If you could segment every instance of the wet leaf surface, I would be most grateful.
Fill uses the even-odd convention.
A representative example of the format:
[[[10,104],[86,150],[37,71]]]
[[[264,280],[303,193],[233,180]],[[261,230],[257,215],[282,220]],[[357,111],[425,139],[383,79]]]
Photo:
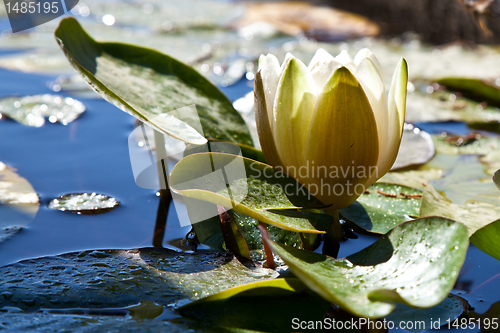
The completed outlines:
[[[441,218],[433,217],[408,222],[398,226],[367,248],[346,258],[337,260],[320,254],[299,250],[276,243],[272,243],[273,250],[288,264],[292,272],[302,280],[306,285],[325,299],[338,305],[357,316],[376,318],[386,316],[394,310],[395,302],[418,307],[432,307],[442,302],[453,287],[467,252],[468,242],[467,230],[463,225]]]
[[[38,127],[45,125],[45,118],[48,118],[49,122],[54,123],[58,122],[64,125],[67,125],[79,117],[86,109],[83,103],[70,97],[64,97],[56,95],[44,94],[46,95],[37,95],[17,97],[12,97],[0,99],[0,114],[8,117],[27,126]]]
[[[484,252],[497,259],[500,260],[500,220],[497,220],[481,228],[474,232],[470,238],[470,242]]]
[[[400,323],[403,323],[402,327],[415,326],[420,326],[413,329],[406,329],[410,332],[419,332],[424,331],[424,328],[434,328],[438,329],[440,327],[434,327],[438,321],[442,325],[447,324],[447,320],[452,321],[459,317],[463,312],[467,310],[464,306],[467,302],[460,297],[450,294],[443,302],[433,307],[425,309],[412,308],[402,304],[398,304],[393,312],[384,319],[394,322],[395,327],[400,327]]]
[[[313,233],[320,233],[328,228],[332,218],[327,215],[296,211],[302,207],[319,207],[323,205],[313,197],[298,183],[293,179],[274,169],[268,165],[238,156],[219,153],[201,153],[188,156],[179,162],[172,171],[170,181],[171,188],[178,194],[191,198],[207,201],[230,209],[256,219],[261,222],[291,231]]]
[[[343,217],[357,226],[368,231],[376,233],[385,234],[397,225],[418,216],[420,208],[420,203],[422,195],[421,191],[411,188],[398,185],[377,183],[368,188],[367,192],[358,198],[356,202],[352,204],[348,207],[340,211]]]
[[[153,50],[125,44],[111,43],[98,43],[88,35],[74,18],[63,19],[55,33],[69,60],[96,92],[109,102],[163,133],[168,134],[190,143],[201,144],[206,142],[201,133],[210,138],[237,142],[252,145],[252,140],[244,122],[231,103],[219,90],[192,68],[168,56]],[[194,118],[179,109],[195,103],[198,116]],[[125,80],[130,84],[124,85]]]
[[[173,251],[153,249],[142,249],[129,251],[113,250],[80,252],[29,260],[0,268],[0,307],[15,307],[27,312],[34,312],[41,308],[48,309],[88,308],[114,308],[128,306],[144,301],[149,301],[164,306],[172,306],[190,300],[197,299],[242,284],[276,277],[277,273],[271,270],[258,267],[250,268],[244,266],[230,255],[224,255],[216,253],[201,253],[196,255],[177,253]]]
[[[322,320],[326,311],[330,304],[313,293],[307,293],[307,288],[299,279],[287,278],[260,282],[244,285],[221,292],[183,306],[179,310],[182,315],[191,318],[220,327],[243,329],[262,332],[289,332],[294,318],[300,318],[300,321],[318,321]]]
[[[66,194],[54,199],[49,203],[48,207],[52,209],[80,214],[96,214],[108,212],[119,206],[119,202],[114,198],[93,192],[91,193],[78,193]]]

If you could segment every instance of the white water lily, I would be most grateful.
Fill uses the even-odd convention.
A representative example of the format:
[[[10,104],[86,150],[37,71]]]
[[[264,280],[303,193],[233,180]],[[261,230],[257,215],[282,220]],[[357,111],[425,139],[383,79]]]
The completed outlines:
[[[257,127],[262,150],[269,164],[281,168],[309,189],[312,194],[333,210],[345,208],[353,202],[372,184],[389,171],[397,156],[403,131],[406,104],[407,70],[406,60],[402,59],[397,66],[387,95],[379,64],[374,54],[367,49],[360,50],[353,60],[345,50],[335,57],[319,48],[308,66],[288,53],[281,67],[275,55],[261,55],[255,81],[255,98]]]

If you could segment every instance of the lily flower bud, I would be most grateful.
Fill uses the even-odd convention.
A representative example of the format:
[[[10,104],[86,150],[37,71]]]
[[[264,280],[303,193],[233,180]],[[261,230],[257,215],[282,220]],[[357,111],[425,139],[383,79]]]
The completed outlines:
[[[354,202],[367,188],[389,171],[396,159],[402,137],[406,105],[407,81],[407,65],[405,60],[401,59],[395,70],[388,95],[381,73],[381,68],[374,54],[367,49],[360,50],[353,60],[345,50],[335,57],[319,48],[308,66],[289,53],[281,66],[274,55],[262,55],[259,60],[259,68],[255,80],[255,99],[257,128],[262,149],[268,163],[282,170],[308,188],[309,192],[332,209],[342,209]]]

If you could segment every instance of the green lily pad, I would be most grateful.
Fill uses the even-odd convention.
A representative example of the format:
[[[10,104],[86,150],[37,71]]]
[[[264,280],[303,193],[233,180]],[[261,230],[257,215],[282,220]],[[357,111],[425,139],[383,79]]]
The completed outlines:
[[[431,122],[460,121],[475,125],[475,127],[482,128],[487,125],[500,121],[500,113],[496,107],[486,106],[475,101],[470,100],[445,91],[433,91],[430,93],[416,89],[415,91],[408,94],[406,121],[411,123],[418,122]],[[425,84],[425,87],[433,87],[429,84]]]
[[[227,98],[217,88],[194,69],[160,52],[136,46],[116,43],[98,43],[89,36],[74,18],[64,18],[55,32],[56,38],[71,63],[97,93],[116,106],[159,131],[190,143],[201,144],[206,142],[202,132],[208,138],[238,142],[252,146],[252,140],[244,121]],[[183,109],[188,105],[196,105],[197,117]]]
[[[447,89],[451,91],[455,91],[459,92],[465,96],[479,102],[486,102],[491,105],[500,106],[500,88],[492,82],[487,82],[483,80],[467,78],[453,77],[445,78],[437,80],[437,83],[446,86]]]
[[[383,183],[400,185],[416,189],[423,191],[425,187],[432,180],[440,179],[443,174],[442,170],[433,168],[431,169],[424,169],[403,171],[399,171],[389,172],[381,178],[378,182]]]
[[[449,160],[455,165],[448,171],[443,178],[431,181],[430,184],[439,191],[444,193],[448,199],[454,203],[463,205],[470,200],[485,202],[500,206],[500,192],[490,180],[490,176],[484,172],[486,168],[483,164],[479,162],[478,157],[473,155],[465,155],[461,156],[449,156]]]
[[[420,204],[422,192],[416,189],[398,185],[390,184],[376,183],[369,188],[367,192],[358,198],[358,200],[345,209],[340,210],[342,216],[349,221],[354,223],[357,226],[368,231],[375,233],[385,234],[397,225],[418,216],[420,208]]]
[[[30,312],[41,309],[102,308],[113,308],[129,306],[144,301],[153,302],[161,306],[174,305],[190,300],[195,300],[226,289],[252,282],[276,278],[278,274],[272,270],[259,267],[246,267],[231,255],[215,253],[184,254],[168,250],[152,249],[142,249],[129,251],[113,250],[80,252],[23,261],[18,264],[0,267],[0,294],[4,296],[0,300],[0,307],[14,307]]]
[[[462,223],[468,228],[469,236],[473,234],[479,229],[500,218],[500,206],[490,204],[490,203],[475,201],[467,201],[464,205],[459,205],[452,202],[446,197],[437,191],[433,186],[429,185],[423,193],[421,206],[420,209],[420,217],[433,216],[441,216],[449,218]]]
[[[293,326],[298,317],[301,321],[321,321],[330,304],[313,293],[307,293],[307,289],[301,281],[293,278],[287,278],[253,283],[233,288],[190,303],[179,308],[180,313],[184,316],[214,325],[229,328],[235,328],[263,332],[285,332],[296,331],[298,327]]]
[[[238,155],[263,163],[267,163],[264,156],[263,152],[259,149],[249,146],[236,143],[210,140],[206,145],[188,145],[184,152],[184,157],[187,156],[198,153],[210,152],[214,152]]]
[[[466,301],[459,297],[450,294],[444,301],[434,307],[422,309],[410,307],[403,304],[398,304],[393,312],[384,319],[393,322],[396,327],[406,328],[407,331],[412,332],[419,332],[431,329],[438,329],[449,321],[452,321],[456,319],[466,310],[465,307]]]
[[[308,193],[306,189],[292,178],[266,164],[238,156],[220,153],[200,153],[185,157],[172,170],[170,178],[170,185],[173,191],[183,196],[206,201],[222,206],[256,219],[261,222],[294,232],[321,233],[329,228],[332,218],[328,215],[298,211],[304,207],[320,207],[324,205]]]
[[[496,171],[493,176],[493,181],[497,188],[500,190],[500,169]]]
[[[443,218],[432,217],[408,222],[399,225],[383,236],[371,246],[355,254],[343,259],[337,260],[321,254],[299,250],[276,243],[271,243],[274,252],[279,255],[289,266],[292,272],[311,289],[327,300],[336,304],[353,314],[361,317],[376,318],[386,316],[393,311],[397,303],[424,308],[435,306],[444,300],[454,285],[466,256],[468,245],[467,229],[462,225]]]
[[[499,260],[500,260],[500,219],[499,219],[475,231],[470,238],[470,242],[478,248],[489,255]]]

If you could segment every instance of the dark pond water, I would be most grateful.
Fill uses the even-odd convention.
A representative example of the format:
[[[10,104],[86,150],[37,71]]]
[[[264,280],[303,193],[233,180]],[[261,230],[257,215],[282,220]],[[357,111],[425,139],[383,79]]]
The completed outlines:
[[[101,99],[79,99],[87,106],[87,111],[77,120],[66,126],[48,123],[40,128],[31,128],[9,120],[0,120],[0,161],[17,169],[18,173],[30,182],[40,197],[41,205],[35,219],[20,233],[0,245],[0,267],[24,259],[91,249],[127,249],[152,246],[152,242],[159,199],[155,191],[142,189],[135,184],[130,164],[127,141],[129,135],[133,128],[133,118]],[[467,299],[477,312],[482,314],[500,299],[500,262],[471,246],[454,292]],[[120,201],[121,205],[110,213],[97,215],[79,215],[47,209],[47,204],[52,199],[69,192],[97,192],[111,196]],[[26,74],[0,69],[0,97],[18,95],[53,93],[47,86],[47,82],[55,80],[55,76]],[[181,228],[172,204],[170,208],[164,242],[165,247],[176,248],[168,244],[185,236],[190,228]],[[343,257],[362,249],[376,240],[374,236],[359,235],[359,240],[350,240],[342,245],[339,255]],[[440,123],[436,124],[418,124],[423,128],[431,132],[439,133],[443,131],[465,134],[469,131],[465,125],[458,123]],[[231,99],[239,98],[252,89],[247,81],[241,81],[235,85],[223,89]],[[5,50],[0,52],[0,56],[14,52]]]

